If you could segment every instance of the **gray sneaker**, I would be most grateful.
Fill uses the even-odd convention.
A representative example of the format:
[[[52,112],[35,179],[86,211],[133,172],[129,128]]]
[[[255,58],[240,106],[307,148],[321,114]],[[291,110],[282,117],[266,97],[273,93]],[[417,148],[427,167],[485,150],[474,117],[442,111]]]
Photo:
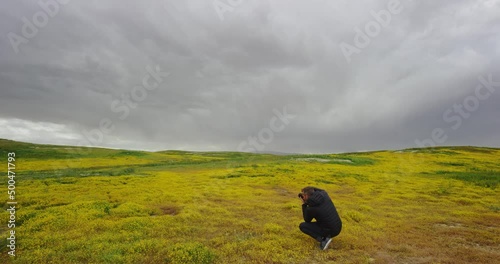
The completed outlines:
[[[332,240],[332,238],[330,237],[326,237],[320,242],[320,246],[321,250],[326,250],[331,242]]]

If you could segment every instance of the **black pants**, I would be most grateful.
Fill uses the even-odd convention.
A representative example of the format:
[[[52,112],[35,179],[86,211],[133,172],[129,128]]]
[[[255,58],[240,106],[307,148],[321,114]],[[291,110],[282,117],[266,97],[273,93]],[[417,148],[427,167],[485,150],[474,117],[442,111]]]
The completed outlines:
[[[299,225],[300,230],[304,233],[310,236],[315,239],[319,242],[321,242],[322,238],[325,237],[334,237],[338,235],[339,231],[323,228],[319,226],[317,222],[304,222]]]

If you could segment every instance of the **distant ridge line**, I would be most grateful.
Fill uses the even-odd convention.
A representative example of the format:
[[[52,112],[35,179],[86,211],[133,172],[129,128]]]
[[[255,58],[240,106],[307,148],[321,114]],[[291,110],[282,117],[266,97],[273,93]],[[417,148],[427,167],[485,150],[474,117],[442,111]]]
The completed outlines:
[[[0,138],[0,148],[6,143],[25,145],[48,146],[58,148],[88,148],[103,149],[116,150],[140,152],[148,152],[153,153],[164,152],[209,153],[236,153],[259,154],[265,155],[266,154],[279,156],[300,155],[317,155],[340,154],[357,154],[366,153],[383,152],[387,151],[394,152],[399,151],[404,152],[416,150],[420,150],[431,149],[435,150],[442,149],[470,150],[475,149],[479,149],[500,150],[500,147],[472,146],[468,145],[458,146],[444,146],[424,147],[420,147],[400,149],[371,150],[355,151],[340,152],[320,153],[296,153],[290,152],[268,151],[246,152],[242,152],[229,150],[211,151],[201,151],[179,150],[157,150],[153,151],[149,150],[138,150],[132,149],[116,148],[97,146],[83,146],[63,145],[39,143],[35,143],[19,141],[8,139]]]

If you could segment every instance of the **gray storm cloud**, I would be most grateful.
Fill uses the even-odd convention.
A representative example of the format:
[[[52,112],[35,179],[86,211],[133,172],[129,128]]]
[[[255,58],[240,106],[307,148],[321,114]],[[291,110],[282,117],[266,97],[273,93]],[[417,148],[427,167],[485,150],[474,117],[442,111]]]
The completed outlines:
[[[64,1],[60,0],[24,1],[8,0],[0,8],[0,137],[31,142],[156,150],[165,149],[271,151],[309,153],[393,149],[432,145],[461,145],[500,146],[500,1],[411,1],[383,0],[357,5],[351,1],[251,1]],[[295,117],[285,122],[280,117],[284,111]]]

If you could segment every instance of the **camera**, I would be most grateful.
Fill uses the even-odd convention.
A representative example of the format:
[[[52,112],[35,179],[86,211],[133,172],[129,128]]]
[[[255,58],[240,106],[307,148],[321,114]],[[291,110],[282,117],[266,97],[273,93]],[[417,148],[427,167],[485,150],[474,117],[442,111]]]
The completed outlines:
[[[299,193],[298,196],[299,198],[303,199],[304,197],[302,193]]]

